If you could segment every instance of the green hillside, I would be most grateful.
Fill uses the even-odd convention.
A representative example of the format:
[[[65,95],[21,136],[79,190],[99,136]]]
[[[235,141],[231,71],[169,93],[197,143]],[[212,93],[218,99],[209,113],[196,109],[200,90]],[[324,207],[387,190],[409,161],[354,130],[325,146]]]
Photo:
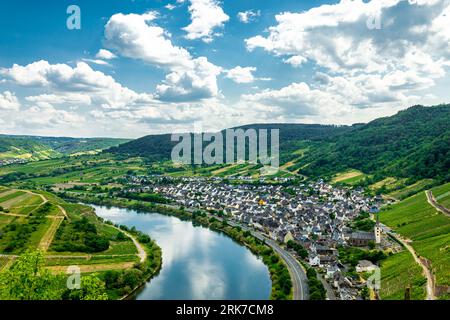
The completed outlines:
[[[294,158],[298,157],[295,152],[302,148],[304,144],[313,141],[318,141],[341,134],[350,130],[350,127],[345,126],[323,125],[295,124],[255,124],[232,128],[235,129],[253,129],[257,130],[264,129],[268,130],[269,138],[271,129],[280,129],[280,150],[282,161],[286,162]],[[149,135],[109,149],[108,152],[129,157],[130,156],[139,156],[144,157],[150,160],[159,161],[166,161],[170,159],[172,148],[178,143],[171,141],[171,134],[162,134],[160,135]],[[221,131],[224,138],[224,144],[226,143],[225,130]]]
[[[81,138],[49,137],[29,136],[0,135],[0,160],[5,159],[23,159],[33,161],[60,157],[60,156],[77,154],[82,153],[98,152],[116,145],[129,141],[125,139],[97,138],[91,138],[87,139]]]
[[[380,215],[381,222],[392,228],[396,232],[406,238],[412,240],[411,244],[418,255],[425,258],[431,262],[431,267],[436,280],[436,285],[441,285],[450,286],[450,275],[448,271],[450,268],[450,217],[438,211],[428,203],[425,193],[421,192],[389,207],[383,210]],[[431,189],[433,195],[445,203],[448,194],[450,194],[450,183]]]
[[[284,170],[315,178],[333,178],[336,174],[356,170],[361,172],[360,178],[352,179],[351,184],[373,184],[388,177],[404,179],[401,184],[397,185],[398,189],[424,179],[432,179],[439,182],[450,181],[450,105],[440,105],[432,107],[414,106],[393,116],[377,119],[366,124],[356,124],[352,126],[334,126],[291,124],[260,124],[243,126],[238,128],[270,129],[275,128],[280,129],[280,161]],[[170,141],[170,134],[147,136],[107,150],[122,157],[141,156],[153,161],[165,161],[170,159],[170,154],[175,143]]]
[[[374,176],[375,181],[388,177],[412,178],[416,180],[431,178],[447,182],[450,178],[450,104],[432,107],[414,106],[391,117],[377,119],[363,126],[353,126],[352,130],[336,137],[325,139],[318,144],[311,146],[310,149],[300,161],[300,165],[308,165],[301,171],[307,176],[320,176],[329,175],[350,169],[355,169]]]

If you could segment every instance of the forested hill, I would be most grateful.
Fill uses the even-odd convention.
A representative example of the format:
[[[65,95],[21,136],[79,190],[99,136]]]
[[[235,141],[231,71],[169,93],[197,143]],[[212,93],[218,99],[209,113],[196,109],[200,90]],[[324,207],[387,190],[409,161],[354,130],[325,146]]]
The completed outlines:
[[[447,182],[450,178],[450,104],[432,107],[414,106],[391,117],[377,119],[365,125],[354,127],[349,132],[334,138],[326,139],[312,147],[308,153],[301,159],[300,163],[307,165],[302,171],[305,175],[314,176],[323,176],[351,168],[382,177],[389,176],[415,178],[434,178]]]
[[[389,176],[415,178],[434,178],[445,181],[450,180],[450,105],[441,105],[432,107],[413,106],[390,117],[380,118],[366,124],[358,124],[351,126],[333,126],[294,124],[265,124],[247,125],[239,128],[269,129],[274,128],[280,128],[280,151],[282,164],[289,161],[294,164],[288,170],[300,170],[297,172],[313,177],[323,177],[352,168],[380,177]],[[150,135],[107,150],[122,156],[142,156],[152,160],[168,160],[174,143],[170,141],[170,134],[164,135]]]
[[[286,157],[289,151],[294,151],[298,149],[298,143],[301,141],[320,141],[349,131],[352,127],[344,126],[305,124],[255,124],[232,128],[235,129],[255,129],[258,133],[260,129],[267,129],[269,134],[271,129],[280,129],[280,148]],[[109,149],[107,152],[111,152],[119,155],[130,156],[140,156],[145,157],[150,160],[159,161],[164,161],[170,159],[172,148],[179,142],[171,142],[171,134],[163,134],[161,135],[149,135]],[[225,141],[225,129],[222,133]]]

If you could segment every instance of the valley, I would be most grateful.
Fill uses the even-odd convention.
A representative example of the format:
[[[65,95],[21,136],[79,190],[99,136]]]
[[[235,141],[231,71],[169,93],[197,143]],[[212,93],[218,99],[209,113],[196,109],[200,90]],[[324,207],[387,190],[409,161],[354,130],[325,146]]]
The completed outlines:
[[[160,271],[163,251],[141,230],[98,219],[92,208],[78,203],[105,206],[175,217],[223,234],[247,248],[265,264],[272,283],[271,299],[394,299],[449,299],[449,251],[450,219],[446,213],[450,204],[448,124],[450,107],[446,105],[430,108],[413,107],[391,117],[379,119],[369,123],[349,126],[291,125],[255,125],[258,129],[280,127],[280,169],[277,173],[262,174],[261,165],[248,163],[205,165],[181,165],[170,162],[170,135],[149,136],[100,150],[94,142],[68,157],[29,158],[28,163],[10,163],[0,168],[0,269],[6,273],[18,258],[30,250],[40,250],[43,254],[46,269],[57,275],[75,263],[87,275],[95,273],[103,281],[109,299],[120,299]],[[367,272],[380,267],[381,288],[367,288]],[[116,280],[130,271],[139,274],[138,280],[126,286]],[[381,240],[375,237],[378,215],[381,225]],[[431,117],[426,127],[418,123]]]

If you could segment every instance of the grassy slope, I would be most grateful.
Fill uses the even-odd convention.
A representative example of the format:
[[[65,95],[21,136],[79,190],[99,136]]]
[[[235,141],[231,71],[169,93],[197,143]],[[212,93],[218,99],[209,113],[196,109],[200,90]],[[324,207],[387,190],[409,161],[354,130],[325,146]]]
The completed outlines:
[[[409,285],[411,288],[411,299],[416,300],[421,300],[425,298],[425,286],[426,280],[422,273],[421,267],[416,264],[410,253],[406,250],[388,257],[388,258],[381,263],[381,279],[380,298],[384,300],[404,300],[405,290]]]
[[[130,141],[125,139],[95,138],[88,139],[74,138],[68,138],[29,136],[22,136],[0,135],[0,159],[25,159],[33,161],[60,157],[64,155],[80,154],[84,153],[97,152]]]
[[[438,285],[450,285],[450,249],[449,245],[450,241],[450,218],[436,211],[432,206],[428,204],[425,193],[421,192],[394,205],[381,213],[380,218],[383,223],[393,228],[395,231],[409,239],[413,240],[412,245],[418,254],[426,258],[431,261],[433,271]],[[431,190],[446,190],[450,187],[450,183],[445,185]]]

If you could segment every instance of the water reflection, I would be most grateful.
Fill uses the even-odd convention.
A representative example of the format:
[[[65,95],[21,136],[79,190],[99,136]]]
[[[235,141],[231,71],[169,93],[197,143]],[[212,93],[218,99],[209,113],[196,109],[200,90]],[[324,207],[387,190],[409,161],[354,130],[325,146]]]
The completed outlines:
[[[135,211],[117,208],[110,208],[94,206],[99,216],[118,224],[123,224],[130,227],[134,226],[138,229],[149,234],[163,250],[163,267],[159,275],[138,294],[137,299],[268,299],[270,295],[271,285],[269,274],[266,266],[247,249],[239,245],[223,235],[200,227],[195,227],[189,222],[185,222],[173,217],[169,217],[158,214],[139,214]]]

